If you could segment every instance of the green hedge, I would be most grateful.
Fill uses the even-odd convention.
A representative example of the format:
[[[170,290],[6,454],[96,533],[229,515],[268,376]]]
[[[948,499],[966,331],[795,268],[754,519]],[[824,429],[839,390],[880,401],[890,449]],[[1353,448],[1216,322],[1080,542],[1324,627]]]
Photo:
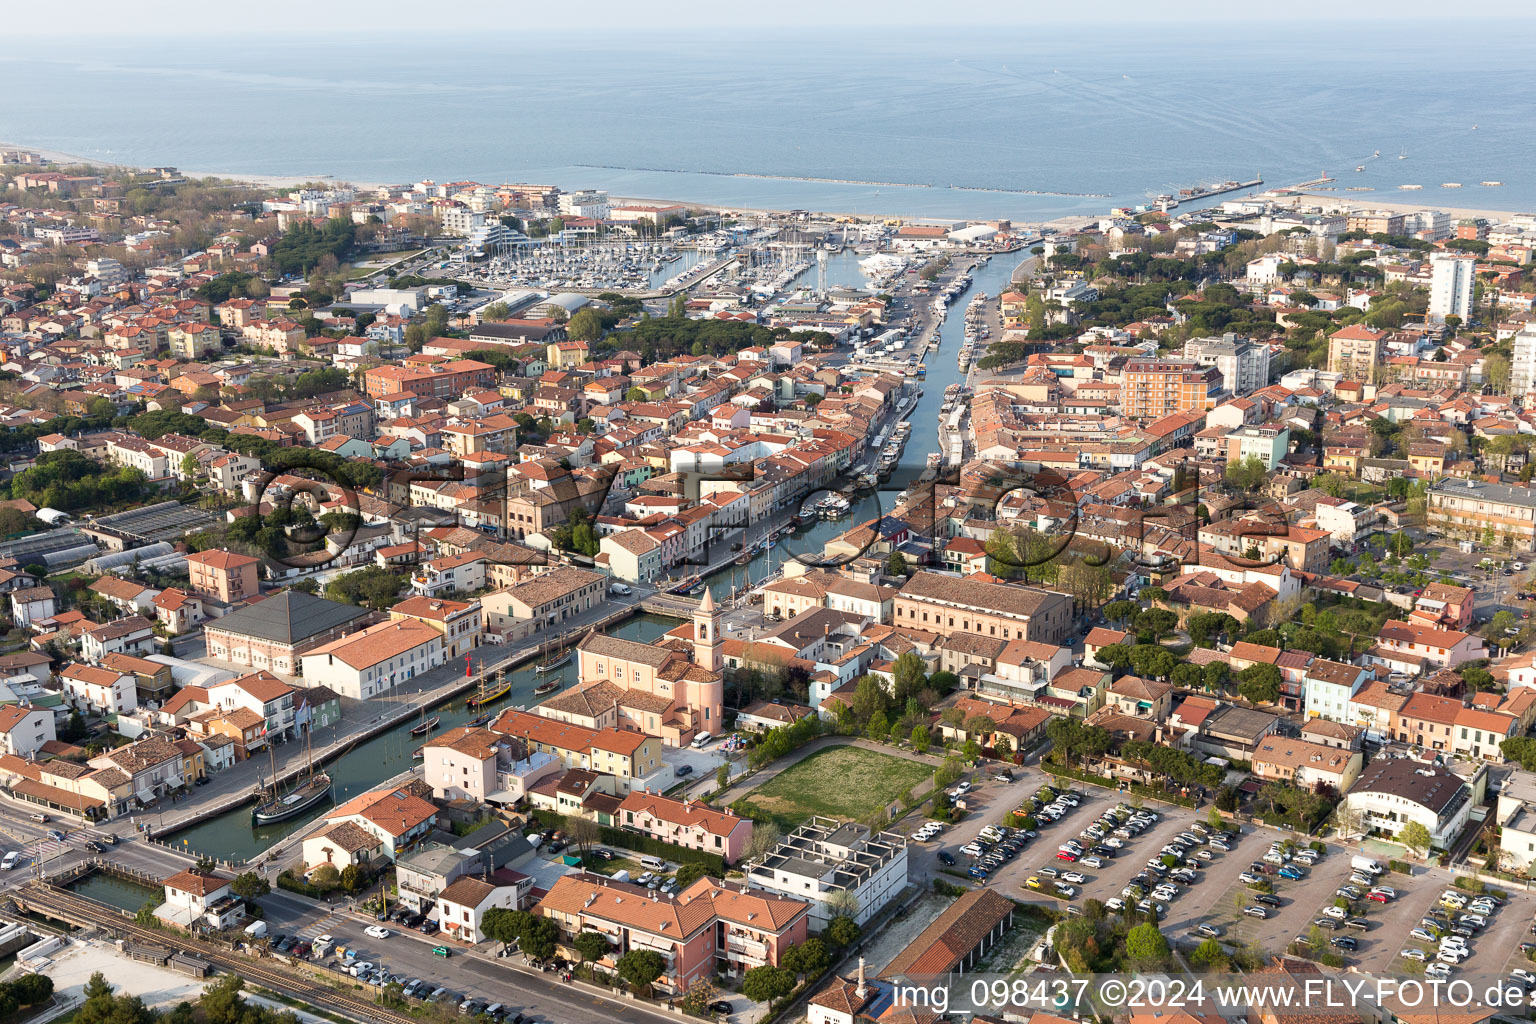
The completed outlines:
[[[1099,787],[1114,790],[1120,785],[1118,780],[1083,772],[1058,765],[1042,766],[1042,770],[1051,776],[1068,778]],[[1181,797],[1171,793],[1162,792],[1138,783],[1131,783],[1129,790],[1131,794],[1193,809],[1195,805],[1194,799]]]
[[[328,891],[296,877],[286,870],[277,877],[277,887],[316,899],[324,899]]]
[[[608,845],[621,847],[638,853],[656,856],[680,863],[699,863],[717,877],[725,877],[726,866],[722,856],[710,852],[685,848],[633,832],[607,826],[599,826],[600,841]],[[546,810],[534,810],[530,816],[547,828],[563,829],[565,825],[565,816]]]

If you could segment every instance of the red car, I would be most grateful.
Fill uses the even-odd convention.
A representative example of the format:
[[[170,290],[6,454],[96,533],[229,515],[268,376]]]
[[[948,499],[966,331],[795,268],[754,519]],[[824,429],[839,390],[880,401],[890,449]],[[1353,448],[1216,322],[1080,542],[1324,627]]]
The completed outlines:
[[[1367,898],[1374,901],[1385,903],[1390,902],[1390,898],[1385,893],[1375,892],[1374,891],[1367,894]]]
[[[1076,862],[1079,858],[1077,854],[1072,853],[1069,851],[1059,851],[1056,856],[1058,859],[1070,862]]]

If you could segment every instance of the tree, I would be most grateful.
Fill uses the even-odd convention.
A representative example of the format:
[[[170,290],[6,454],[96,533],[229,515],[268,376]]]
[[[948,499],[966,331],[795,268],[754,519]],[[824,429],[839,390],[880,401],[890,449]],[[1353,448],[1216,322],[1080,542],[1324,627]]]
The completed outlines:
[[[717,999],[718,991],[712,982],[706,978],[701,978],[690,987],[679,1002],[678,1006],[685,1014],[701,1017],[705,1016],[711,1003]]]
[[[565,829],[568,843],[579,850],[583,856],[601,839],[601,830],[596,822],[587,818],[573,816],[566,821]]]
[[[629,983],[634,991],[641,994],[648,992],[651,986],[662,974],[666,966],[665,961],[659,953],[649,949],[632,949],[617,960],[616,966],[619,976]]]
[[[817,976],[830,965],[830,958],[823,940],[813,937],[798,945],[792,946],[785,950],[780,959],[780,966],[797,976]]]
[[[788,995],[795,987],[795,976],[786,969],[765,964],[748,970],[743,978],[741,990],[746,997],[756,1002],[770,1002]]]
[[[758,858],[776,848],[783,836],[777,825],[771,822],[754,823],[752,836],[748,843],[744,856],[744,860],[750,861]]]
[[[1215,938],[1205,938],[1191,954],[1191,959],[1196,965],[1209,969],[1225,969],[1229,964],[1229,959],[1224,949]]]
[[[366,884],[367,877],[362,867],[354,862],[341,870],[340,877],[340,886],[349,893],[356,892]]]
[[[1139,612],[1139,606],[1135,601],[1125,600],[1120,600],[1106,603],[1101,610],[1108,621],[1117,624],[1124,624]]]
[[[520,946],[524,952],[535,959],[546,959],[554,954],[560,939],[560,933],[558,927],[553,920],[543,917],[535,917],[531,915],[519,938]]]
[[[722,794],[728,789],[730,776],[730,763],[723,763],[717,768],[716,777],[716,790],[717,794]]]
[[[493,908],[486,911],[482,920],[481,931],[487,938],[505,944],[520,940],[523,932],[531,921],[532,915],[525,911],[519,911],[506,908]]]
[[[1250,455],[1239,462],[1229,462],[1225,471],[1225,481],[1235,489],[1249,491],[1256,491],[1262,486],[1269,472],[1263,460],[1255,455]]]
[[[231,892],[235,895],[247,900],[251,900],[270,893],[270,884],[266,879],[256,872],[247,871],[237,875],[231,883]]]
[[[904,704],[909,697],[913,696],[927,684],[926,665],[914,651],[907,651],[899,655],[893,664],[894,700],[899,704]]]
[[[709,870],[704,864],[695,862],[683,863],[674,874],[674,881],[677,889],[681,891],[691,885],[699,879],[709,874]]]
[[[826,938],[836,947],[840,949],[848,947],[859,939],[860,929],[851,916],[836,916],[830,920],[826,932]]]
[[[875,676],[865,675],[857,681],[851,705],[855,721],[862,725],[867,724],[874,714],[878,712],[883,714],[887,707],[887,695],[879,680]]]
[[[857,894],[845,889],[832,892],[823,901],[827,911],[831,917],[846,917],[851,920],[857,916],[860,908],[860,904]]]
[[[205,985],[198,1003],[207,1024],[238,1024],[246,1016],[247,1006],[241,994],[245,980],[237,973],[222,974],[212,983]]]
[[[609,946],[607,938],[600,932],[589,930],[584,930],[576,936],[571,945],[581,956],[583,962],[596,961],[601,959],[607,954]]]
[[[310,883],[323,890],[327,890],[337,888],[341,881],[340,870],[333,864],[326,863],[319,866],[310,874]]]
[[[576,311],[566,326],[567,334],[571,340],[591,343],[599,341],[603,337],[604,329],[602,318],[595,309],[589,307]]]
[[[1007,759],[1011,757],[1013,753],[1013,745],[1011,740],[1006,734],[994,734],[992,742],[992,748],[995,755],[1000,759]]]
[[[892,550],[887,558],[886,569],[886,575],[893,577],[899,577],[906,576],[909,572],[905,557],[900,551]]]
[[[1161,963],[1169,954],[1169,944],[1153,922],[1145,922],[1130,929],[1126,937],[1126,951],[1131,958],[1143,965],[1153,965]]]
[[[1245,699],[1255,703],[1273,703],[1279,696],[1281,677],[1279,670],[1275,666],[1265,663],[1258,663],[1239,671],[1239,694]]]
[[[1422,856],[1431,846],[1432,838],[1426,826],[1417,821],[1409,821],[1399,833],[1398,838],[1408,849],[1416,855]]]

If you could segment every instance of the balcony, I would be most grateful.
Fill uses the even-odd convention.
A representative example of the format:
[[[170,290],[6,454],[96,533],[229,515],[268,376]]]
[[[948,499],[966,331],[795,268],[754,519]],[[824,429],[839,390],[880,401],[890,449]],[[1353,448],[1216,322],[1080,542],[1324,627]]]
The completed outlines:
[[[729,933],[726,938],[726,947],[728,951],[742,954],[747,957],[763,962],[767,962],[768,948],[764,943],[743,936]]]

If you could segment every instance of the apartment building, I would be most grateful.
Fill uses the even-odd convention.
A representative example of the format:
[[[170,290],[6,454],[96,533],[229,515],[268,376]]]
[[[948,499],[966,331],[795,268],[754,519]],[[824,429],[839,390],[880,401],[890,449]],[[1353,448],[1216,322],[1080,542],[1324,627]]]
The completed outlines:
[[[959,631],[1007,640],[1022,639],[1057,645],[1064,643],[1072,630],[1075,611],[1070,596],[1036,587],[1002,582],[984,574],[962,577],[924,570],[912,575],[893,601],[893,625],[931,630],[944,635]]]
[[[825,903],[829,895],[844,891],[856,897],[859,909],[854,919],[861,927],[907,886],[908,854],[905,836],[885,831],[876,833],[861,824],[814,816],[782,839],[778,846],[747,866],[747,884],[752,888],[810,901],[812,927],[824,930],[833,915]]]
[[[1394,737],[1401,742],[1412,743],[1425,751],[1446,752],[1464,758],[1476,758],[1502,763],[1504,759],[1500,747],[1504,741],[1521,733],[1520,721],[1513,715],[1465,705],[1461,700],[1420,692],[1411,695],[1396,716]]]
[[[1343,374],[1347,379],[1368,383],[1376,383],[1382,359],[1383,347],[1387,332],[1359,324],[1354,324],[1329,334],[1328,372]]]
[[[1442,629],[1406,621],[1388,619],[1377,633],[1377,642],[1365,655],[1366,663],[1383,664],[1410,675],[1427,674],[1443,669],[1453,669],[1463,663],[1488,656],[1486,643],[1481,637],[1457,630]]]
[[[1219,403],[1223,388],[1223,374],[1216,365],[1201,366],[1193,360],[1131,360],[1125,364],[1120,394],[1122,410],[1128,418],[1150,420],[1185,412],[1202,412],[1213,408]]]
[[[191,590],[196,593],[216,598],[225,603],[235,603],[256,596],[259,592],[259,559],[218,548],[189,554],[186,558]]]
[[[441,635],[444,661],[455,659],[480,645],[484,630],[484,617],[481,602],[477,600],[463,601],[421,596],[415,596],[402,601],[388,609],[391,621],[412,620],[436,630]]]
[[[599,961],[610,968],[625,954],[636,949],[652,950],[661,956],[666,967],[655,985],[668,994],[679,995],[717,972],[737,976],[756,966],[777,965],[784,950],[807,939],[810,925],[807,902],[793,896],[769,894],[706,877],[667,898],[628,882],[617,882],[595,874],[573,873],[558,878],[533,912],[556,922],[567,945],[581,932],[594,931],[608,938],[609,950]]]
[[[1267,470],[1273,470],[1281,463],[1289,451],[1289,429],[1284,427],[1244,425],[1224,436],[1227,464],[1235,465],[1255,456],[1262,462]]]
[[[1215,366],[1221,374],[1222,389],[1234,396],[1241,396],[1266,387],[1269,382],[1270,352],[1268,345],[1230,333],[1218,337],[1193,338],[1185,342],[1182,355],[1199,366]]]
[[[558,721],[517,709],[507,709],[488,727],[494,732],[521,740],[531,754],[547,754],[557,758],[565,768],[580,768],[615,776],[617,792],[626,793],[636,781],[654,773],[663,766],[661,739],[637,731],[612,728],[592,729]],[[526,785],[526,780],[503,779],[501,788]]]
[[[1340,805],[1347,816],[1358,816],[1365,829],[1396,837],[1411,820],[1425,825],[1430,834],[1432,848],[1445,849],[1465,828],[1472,805],[1471,790],[1464,780],[1446,767],[1429,765],[1409,758],[1377,758],[1367,765]]]
[[[729,865],[736,864],[745,853],[751,841],[753,821],[737,816],[731,809],[716,810],[697,801],[672,799],[656,793],[635,790],[625,796],[619,806],[616,817],[618,827],[686,848],[717,854]]]
[[[1446,253],[1435,253],[1430,256],[1430,292],[1427,311],[1431,321],[1442,324],[1448,316],[1454,316],[1464,323],[1471,318],[1476,282],[1476,257],[1469,255]]]
[[[1479,479],[1458,479],[1448,478],[1431,485],[1428,495],[1427,524],[1432,531],[1451,538],[1463,538],[1481,542],[1491,541],[1496,545],[1512,545],[1517,549],[1529,551],[1536,542],[1536,492],[1528,487],[1489,482]]]

